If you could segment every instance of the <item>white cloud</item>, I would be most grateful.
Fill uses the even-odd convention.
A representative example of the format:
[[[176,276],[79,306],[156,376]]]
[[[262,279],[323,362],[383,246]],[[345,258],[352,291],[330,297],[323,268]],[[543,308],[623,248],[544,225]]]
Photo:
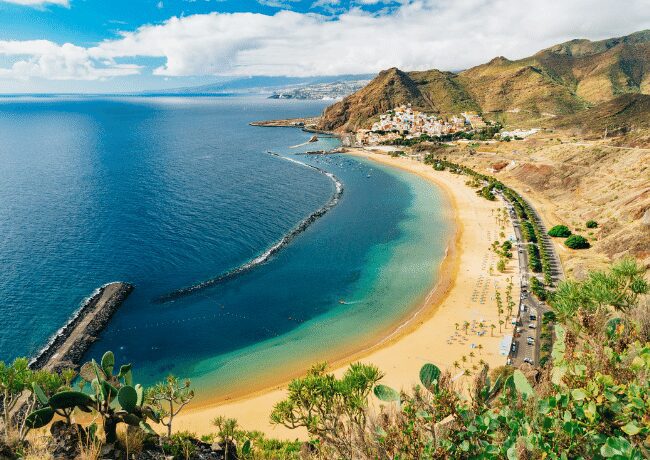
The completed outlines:
[[[291,8],[291,3],[299,2],[301,0],[257,0],[258,3],[262,5],[267,6],[279,8]]]
[[[69,7],[69,0],[0,0],[0,2],[9,3],[25,6],[38,7],[43,7],[47,5],[57,5],[67,7]]]
[[[650,27],[650,0],[627,0],[624,8],[610,0],[458,0],[451,2],[436,0],[401,0],[401,5],[388,13],[373,14],[356,7],[335,17],[308,13],[281,11],[273,15],[239,13],[194,15],[180,18],[174,17],[159,25],[145,25],[114,40],[108,40],[88,49],[74,47],[75,64],[54,66],[51,79],[63,74],[68,78],[75,74],[96,76],[100,71],[113,74],[138,71],[133,67],[123,68],[114,64],[115,60],[138,63],[139,57],[163,58],[164,64],[154,70],[155,75],[174,76],[205,75],[277,75],[300,76],[374,72],[394,66],[409,70],[436,68],[457,70],[484,62],[498,55],[514,58],[526,56],[544,47],[578,37],[597,39],[621,35]],[[46,52],[26,60],[38,63],[38,71],[26,65],[26,71],[48,75],[40,61],[50,59]],[[63,46],[51,48],[56,56],[63,54]],[[104,59],[109,63],[98,66]],[[20,68],[12,72],[19,75]]]
[[[7,56],[16,58],[10,67],[0,68],[0,77],[18,79],[41,78],[56,80],[95,80],[110,77],[124,76],[139,73],[140,67],[133,64],[118,64],[111,60],[99,62],[90,57],[87,49],[68,43],[61,45],[45,40],[32,40],[28,41],[0,41],[0,56]]]

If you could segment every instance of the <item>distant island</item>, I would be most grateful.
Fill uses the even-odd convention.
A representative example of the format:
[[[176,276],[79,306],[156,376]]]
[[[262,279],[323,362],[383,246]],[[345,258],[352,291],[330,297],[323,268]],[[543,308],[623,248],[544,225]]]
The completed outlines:
[[[352,80],[350,81],[337,81],[329,83],[317,83],[294,87],[288,87],[281,90],[277,90],[268,98],[273,99],[289,99],[312,100],[335,100],[340,99],[353,93],[364,87],[370,80]]]

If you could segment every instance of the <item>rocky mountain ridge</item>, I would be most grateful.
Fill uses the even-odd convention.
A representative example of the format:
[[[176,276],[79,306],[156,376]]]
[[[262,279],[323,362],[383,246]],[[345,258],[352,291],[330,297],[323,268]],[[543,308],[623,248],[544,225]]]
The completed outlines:
[[[320,123],[319,129],[346,132],[369,126],[379,114],[398,105],[410,103],[413,107],[445,116],[465,111],[481,112],[488,118],[519,120],[537,120],[576,114],[625,94],[650,94],[650,29],[622,37],[596,41],[578,39],[549,47],[529,57],[512,61],[504,57],[497,57],[486,63],[457,73],[435,70],[408,72],[393,68],[380,72],[368,85],[326,109]]]

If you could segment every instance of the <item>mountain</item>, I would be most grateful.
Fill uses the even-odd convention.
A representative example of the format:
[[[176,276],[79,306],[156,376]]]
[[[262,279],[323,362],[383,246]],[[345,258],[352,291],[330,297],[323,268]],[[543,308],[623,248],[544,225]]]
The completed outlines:
[[[162,90],[160,91],[148,91],[147,94],[154,94],[163,92],[167,94],[215,94],[238,93],[254,93],[265,92],[269,93],[286,88],[294,88],[302,86],[362,80],[369,80],[374,76],[364,74],[362,75],[346,75],[311,77],[279,77],[257,76],[234,78],[205,85]]]
[[[349,131],[368,126],[374,117],[386,110],[407,102],[420,110],[447,115],[466,110],[479,111],[489,117],[507,113],[516,113],[525,120],[574,114],[624,94],[650,94],[650,29],[626,36],[599,41],[573,40],[547,48],[529,57],[512,61],[503,57],[497,57],[486,63],[457,73],[434,70],[415,72],[406,72],[393,68],[382,72],[364,88],[330,107],[324,112],[320,128],[329,130]]]
[[[587,132],[603,135],[625,132],[638,128],[650,128],[650,95],[627,93],[583,111],[552,120],[552,126],[559,128],[569,128],[580,129]]]

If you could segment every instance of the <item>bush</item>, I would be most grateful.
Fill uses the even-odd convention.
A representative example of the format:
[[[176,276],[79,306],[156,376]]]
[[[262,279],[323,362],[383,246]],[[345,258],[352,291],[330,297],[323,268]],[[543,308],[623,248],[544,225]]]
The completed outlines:
[[[586,222],[586,227],[591,229],[599,227],[597,222],[593,220],[590,220]]]
[[[563,238],[571,236],[571,232],[567,226],[563,225],[557,225],[550,229],[551,230],[547,233],[553,237],[563,237]]]
[[[196,450],[196,434],[187,431],[183,431],[174,434],[163,442],[162,448],[165,453],[179,459],[190,459]]]
[[[522,233],[525,240],[534,243],[538,242],[537,241],[533,225],[531,222],[526,220],[522,222],[521,227]]]
[[[547,293],[545,289],[544,284],[539,281],[537,277],[531,277],[531,281],[530,286],[531,286],[531,290],[540,300],[544,301],[547,297]]]
[[[568,247],[572,249],[585,249],[590,247],[590,244],[587,239],[579,235],[572,235],[566,239],[565,244]]]

